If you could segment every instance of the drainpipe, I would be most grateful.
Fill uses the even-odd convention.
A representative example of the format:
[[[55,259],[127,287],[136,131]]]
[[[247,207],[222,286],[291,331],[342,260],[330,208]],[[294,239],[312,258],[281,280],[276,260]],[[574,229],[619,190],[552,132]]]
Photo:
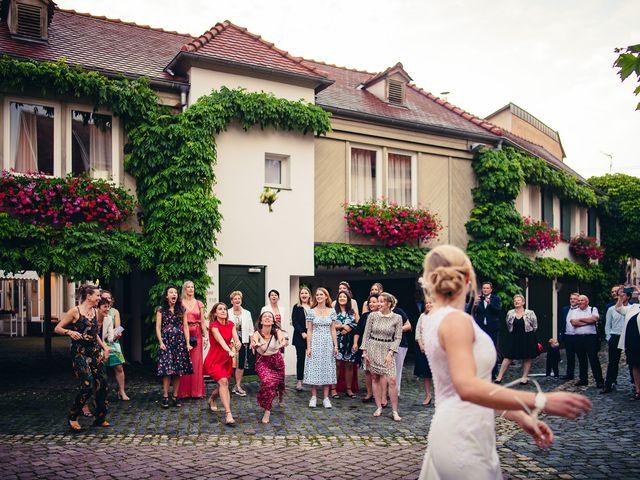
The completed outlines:
[[[186,86],[181,88],[180,97],[180,102],[181,112],[184,112],[187,108],[187,99],[188,87]]]

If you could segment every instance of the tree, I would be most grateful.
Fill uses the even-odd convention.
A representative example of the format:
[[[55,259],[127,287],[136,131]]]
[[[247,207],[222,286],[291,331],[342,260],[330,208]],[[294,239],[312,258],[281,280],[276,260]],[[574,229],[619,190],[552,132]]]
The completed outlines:
[[[618,74],[623,82],[634,73],[637,78],[638,83],[640,83],[640,44],[637,44],[626,47],[615,49],[615,53],[619,54],[613,66],[618,69]],[[640,95],[640,84],[634,90],[634,95]],[[640,110],[640,101],[637,105],[636,110]]]
[[[603,260],[605,271],[610,272],[609,281],[613,283],[620,281],[626,260],[630,257],[640,258],[640,215],[640,178],[623,174],[608,174],[603,176],[590,178],[588,182],[607,196],[599,208],[600,212],[601,243],[605,250],[605,256]]]

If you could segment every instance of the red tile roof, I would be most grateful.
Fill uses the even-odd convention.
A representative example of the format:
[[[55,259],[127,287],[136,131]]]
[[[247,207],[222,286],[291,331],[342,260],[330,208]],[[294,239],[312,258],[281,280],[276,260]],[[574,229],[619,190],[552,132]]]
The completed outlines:
[[[214,59],[246,65],[250,65],[291,74],[326,80],[325,76],[311,66],[306,64],[301,58],[292,56],[287,52],[276,47],[271,43],[250,32],[245,28],[236,25],[227,20],[217,24],[198,38],[194,39],[182,47],[181,51],[190,53]]]
[[[459,108],[411,84],[406,91],[406,106],[402,107],[390,105],[366,90],[358,87],[379,75],[323,63],[306,59],[305,64],[320,71],[336,82],[318,94],[316,100],[317,104],[331,111],[339,111],[347,115],[350,113],[360,117],[364,116],[382,122],[401,122],[405,124],[413,124],[418,128],[429,128],[448,131],[452,134],[473,135],[491,138],[502,134],[502,129]]]
[[[65,10],[56,10],[49,28],[49,43],[38,43],[12,39],[5,22],[0,23],[0,54],[45,61],[54,61],[64,57],[69,64],[80,65],[87,69],[136,76],[146,76],[152,79],[176,81],[181,81],[163,71],[166,66],[185,43],[192,39],[190,35],[162,30],[111,19]]]

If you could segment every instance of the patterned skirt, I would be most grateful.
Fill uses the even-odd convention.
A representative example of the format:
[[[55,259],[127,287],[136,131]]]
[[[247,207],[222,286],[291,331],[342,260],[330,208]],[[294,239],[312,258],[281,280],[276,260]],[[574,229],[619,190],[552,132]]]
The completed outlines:
[[[273,355],[267,356],[258,355],[255,366],[255,370],[260,379],[261,384],[257,397],[257,402],[259,406],[265,410],[271,410],[273,400],[279,392],[284,392],[285,388],[284,377],[285,379],[285,366],[282,354],[279,352]]]

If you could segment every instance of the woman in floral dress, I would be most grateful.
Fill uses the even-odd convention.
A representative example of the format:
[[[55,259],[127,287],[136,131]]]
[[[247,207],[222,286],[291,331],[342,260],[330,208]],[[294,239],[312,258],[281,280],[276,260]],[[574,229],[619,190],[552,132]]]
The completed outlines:
[[[100,299],[100,291],[98,287],[91,285],[82,285],[79,290],[80,304],[66,312],[63,318],[55,328],[55,332],[60,335],[67,335],[71,337],[71,350],[74,372],[79,381],[78,390],[73,405],[69,411],[68,421],[70,427],[74,432],[82,429],[77,419],[90,396],[95,395],[95,426],[106,427],[110,424],[106,421],[107,407],[107,383],[105,361],[109,354],[109,350],[100,337],[98,330],[98,323],[96,307]]]
[[[353,351],[354,337],[357,324],[352,306],[351,295],[344,291],[339,293],[335,303],[336,318],[335,329],[336,329],[338,348],[338,353],[336,357],[339,382],[340,380],[340,371],[344,372],[344,387],[348,397],[355,398],[356,396],[352,389],[354,369],[357,377],[357,367],[353,369],[358,356]],[[339,398],[336,387],[331,394],[333,398]]]
[[[307,360],[305,365],[304,380],[305,384],[311,385],[311,398],[308,406],[314,409],[317,405],[317,392],[318,386],[323,386],[323,407],[328,408],[332,407],[329,397],[330,386],[337,382],[335,357],[338,353],[337,339],[335,327],[336,317],[335,311],[331,306],[331,299],[326,288],[317,288],[315,295],[315,300],[307,315]]]
[[[276,327],[274,315],[270,312],[266,311],[259,316],[256,329],[251,338],[251,348],[256,352],[256,359],[255,370],[260,379],[260,390],[257,396],[258,405],[264,409],[262,423],[269,423],[273,400],[278,396],[280,408],[284,406],[283,402],[285,387],[285,366],[283,357],[280,351],[286,341],[281,330]]]
[[[178,397],[181,376],[193,373],[189,352],[192,348],[188,341],[189,329],[185,312],[176,286],[169,286],[164,290],[162,305],[156,310],[156,333],[159,343],[157,375],[162,377],[163,389],[162,408],[169,408],[169,387],[172,383],[173,389],[172,406],[180,407],[181,403]]]

